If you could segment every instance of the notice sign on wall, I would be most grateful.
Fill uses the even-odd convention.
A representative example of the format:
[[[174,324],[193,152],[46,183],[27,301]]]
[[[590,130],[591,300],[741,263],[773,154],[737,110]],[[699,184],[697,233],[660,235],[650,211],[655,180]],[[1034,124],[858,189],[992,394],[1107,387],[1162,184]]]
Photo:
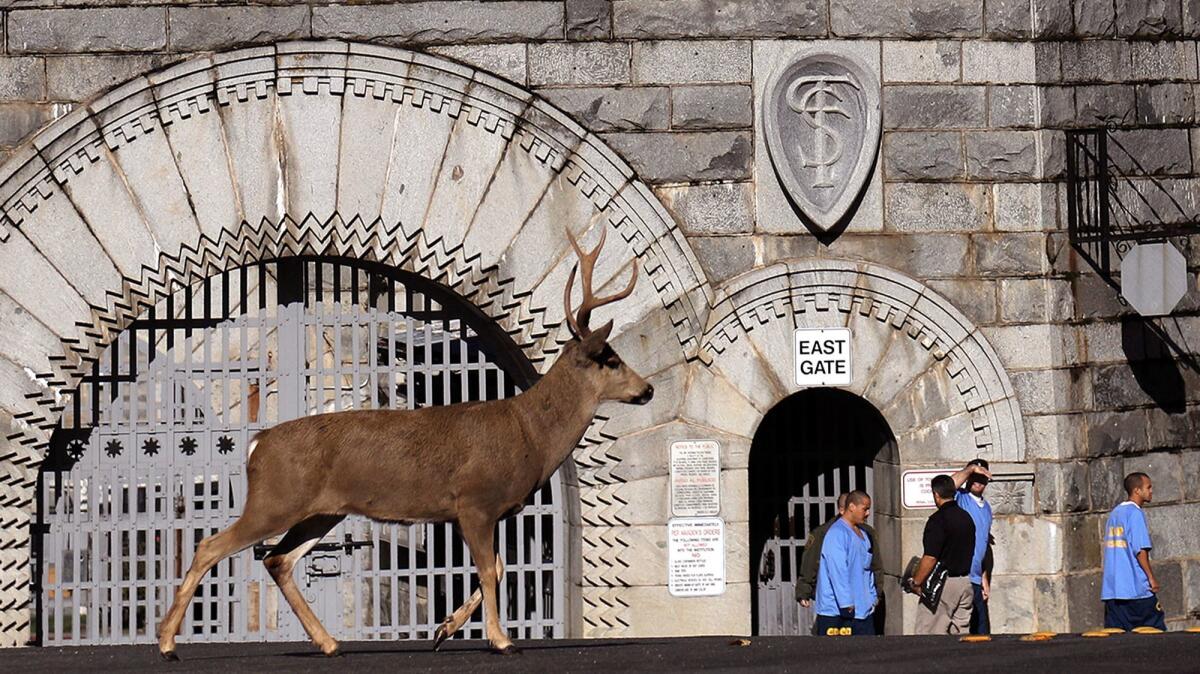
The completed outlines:
[[[673,441],[670,450],[671,501],[673,517],[709,517],[718,515],[720,510],[720,447],[718,442],[711,440]]]
[[[934,477],[941,474],[952,475],[959,469],[953,468],[944,469],[929,469],[904,471],[902,475],[902,503],[905,508],[915,509],[936,507],[931,488],[931,482]]]
[[[801,387],[814,386],[846,386],[851,384],[852,373],[851,364],[851,331],[847,328],[813,329],[798,328],[795,332],[795,346],[796,384]]]
[[[668,523],[668,584],[670,594],[674,596],[712,596],[724,594],[725,589],[725,552],[723,519],[715,518],[671,519]]]

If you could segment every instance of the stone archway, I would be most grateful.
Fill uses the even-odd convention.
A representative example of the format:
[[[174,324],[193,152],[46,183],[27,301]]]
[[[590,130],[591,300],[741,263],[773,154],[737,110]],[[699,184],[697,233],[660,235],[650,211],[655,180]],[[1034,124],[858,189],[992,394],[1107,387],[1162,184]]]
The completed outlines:
[[[755,635],[808,635],[814,614],[810,607],[802,607],[795,600],[802,557],[811,533],[837,515],[837,495],[858,489],[873,499],[871,519],[877,537],[886,537],[895,519],[874,512],[895,513],[894,505],[874,487],[894,480],[895,440],[887,423],[878,410],[858,396],[841,389],[817,387],[800,390],[779,401],[764,417],[755,432],[748,467],[750,576],[756,585],[751,606]],[[887,606],[883,600],[874,613],[877,633],[884,634]]]
[[[629,258],[637,258],[643,277],[633,297],[598,319],[616,318],[614,345],[645,374],[670,379],[695,349],[712,291],[674,221],[621,158],[555,108],[502,80],[454,62],[410,51],[342,42],[302,42],[239,50],[189,61],[132,80],[56,121],[19,149],[0,170],[0,403],[7,432],[0,450],[0,645],[21,644],[29,625],[29,523],[38,466],[67,394],[115,336],[158,298],[220,270],[264,258],[309,254],[357,256],[420,274],[453,289],[498,323],[536,366],[545,368],[563,340],[561,293],[571,262],[563,226],[593,242],[603,227],[614,231],[596,281],[603,284],[626,272]],[[582,541],[580,622],[586,635],[620,634],[628,625],[626,514],[626,478],[613,471],[620,457],[609,453],[615,434],[654,424],[668,403],[655,404],[635,418],[606,409],[576,455]]]
[[[908,555],[917,552],[923,512],[903,509],[898,484],[901,470],[907,467],[955,465],[981,455],[996,464],[1025,461],[1025,434],[1019,406],[1005,369],[983,333],[944,298],[917,281],[879,265],[832,260],[801,260],[775,264],[737,277],[719,288],[700,345],[682,415],[686,423],[704,427],[716,423],[723,442],[732,449],[726,470],[741,471],[748,467],[749,444],[765,415],[780,401],[799,390],[794,381],[793,329],[849,327],[853,334],[853,384],[843,388],[878,409],[896,439],[877,459],[875,517],[880,521],[880,546],[887,574],[900,574]],[[913,609],[894,583],[887,583],[889,630],[897,632],[912,619]],[[729,517],[745,519],[745,510]]]
[[[1025,437],[1018,402],[1002,362],[981,331],[947,300],[919,282],[881,266],[865,263],[806,260],[768,266],[732,280],[719,290],[697,357],[763,410],[795,389],[792,371],[792,331],[798,327],[850,327],[854,335],[853,383],[845,388],[874,404],[888,420],[899,444],[899,463],[965,460],[979,456],[1005,463],[1025,460]]]

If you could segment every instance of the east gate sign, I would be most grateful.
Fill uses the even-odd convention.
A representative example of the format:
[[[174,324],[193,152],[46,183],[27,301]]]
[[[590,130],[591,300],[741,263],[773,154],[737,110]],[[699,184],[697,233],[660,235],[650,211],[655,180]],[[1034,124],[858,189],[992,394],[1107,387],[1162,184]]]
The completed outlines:
[[[796,384],[801,387],[822,386],[847,386],[852,382],[851,353],[851,331],[847,328],[815,329],[800,328],[795,330],[794,350],[796,373]]]

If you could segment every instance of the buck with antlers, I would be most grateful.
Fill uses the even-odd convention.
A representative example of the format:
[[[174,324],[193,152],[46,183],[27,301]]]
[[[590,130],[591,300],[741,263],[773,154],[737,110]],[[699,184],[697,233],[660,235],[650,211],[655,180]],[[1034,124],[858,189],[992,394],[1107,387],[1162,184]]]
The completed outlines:
[[[580,441],[601,402],[609,399],[642,405],[651,399],[654,388],[621,360],[607,343],[612,321],[592,332],[588,320],[594,309],[629,296],[637,279],[636,259],[628,285],[614,296],[596,297],[592,291],[594,265],[605,242],[603,233],[595,250],[585,254],[569,231],[567,235],[580,262],[570,272],[563,301],[572,337],[545,376],[526,391],[509,399],[408,410],[366,410],[329,413],[292,420],[259,433],[251,444],[247,465],[248,491],[242,515],[231,527],[201,541],[185,578],[159,628],[159,650],[164,659],[177,659],[174,643],[188,605],[205,574],[220,561],[267,538],[286,532],[263,561],[313,642],[327,655],[338,654],[338,642],[322,627],[292,578],[294,565],[349,513],[389,522],[456,522],[477,567],[481,588],[441,624],[435,633],[435,649],[466,622],[482,600],[485,606],[486,634],[493,649],[506,654],[517,651],[499,621],[497,588],[503,565],[492,545],[498,520],[520,510],[528,497],[551,477]],[[578,269],[584,298],[576,316],[572,311],[570,295]]]

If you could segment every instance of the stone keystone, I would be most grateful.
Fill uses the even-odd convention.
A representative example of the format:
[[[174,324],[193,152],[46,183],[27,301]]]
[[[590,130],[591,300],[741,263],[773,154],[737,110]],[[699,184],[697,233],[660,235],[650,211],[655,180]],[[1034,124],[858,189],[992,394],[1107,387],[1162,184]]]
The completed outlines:
[[[774,168],[791,199],[809,225],[829,231],[844,220],[858,201],[871,175],[880,140],[879,81],[870,71],[845,55],[817,52],[786,63],[772,74],[764,91],[761,106],[766,145]]]

